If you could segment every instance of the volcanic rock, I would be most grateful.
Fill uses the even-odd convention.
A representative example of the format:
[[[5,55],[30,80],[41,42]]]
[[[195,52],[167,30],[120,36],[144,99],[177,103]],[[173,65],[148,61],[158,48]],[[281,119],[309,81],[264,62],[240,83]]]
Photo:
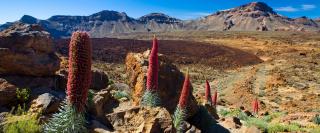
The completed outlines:
[[[24,75],[39,76],[54,75],[55,71],[59,70],[59,58],[54,54],[53,45],[52,41],[48,32],[44,31],[41,27],[37,25],[32,25],[19,23],[5,30],[0,33],[0,74],[15,74]]]
[[[170,62],[167,58],[163,56],[159,56],[159,90],[159,94],[161,101],[162,106],[166,108],[170,113],[173,113],[175,109],[178,102],[183,83],[184,79],[184,74],[180,72],[178,68]],[[132,97],[134,105],[139,105],[143,94],[145,90],[147,68],[148,66],[148,57],[150,53],[149,50],[142,53],[129,53],[126,58],[126,72],[128,76],[129,80],[129,85],[132,89]],[[198,106],[194,96],[192,94],[189,99],[188,106],[188,114],[191,116],[195,114],[198,110]]]
[[[62,100],[49,93],[45,93],[43,94],[38,96],[38,98],[33,100],[31,103],[31,108],[30,106],[29,112],[36,113],[45,113],[45,114],[57,112],[59,108],[60,104]]]
[[[110,114],[106,115],[106,117],[113,126],[115,130],[115,131],[122,132],[134,132],[153,133],[162,133],[167,130],[166,129],[171,127],[172,121],[170,114],[165,108],[158,107],[154,108],[144,107],[136,107],[123,111],[117,112]]]
[[[105,89],[102,90],[96,93],[93,99],[93,108],[90,109],[90,112],[94,114],[97,118],[102,119],[102,121],[104,121],[103,119],[105,114],[113,112],[112,111],[112,107],[113,107],[119,104],[112,96],[109,90]]]
[[[101,70],[96,68],[92,68],[91,72],[92,78],[90,86],[90,90],[91,89],[97,90],[106,89],[108,85],[109,79],[106,72],[105,72]],[[68,71],[65,69],[61,69],[56,73],[57,75],[57,87],[59,87],[61,89],[65,89],[66,87],[68,75]]]
[[[17,87],[14,85],[8,82],[7,80],[0,78],[0,106],[7,105],[5,104],[13,103],[17,101],[16,93]]]

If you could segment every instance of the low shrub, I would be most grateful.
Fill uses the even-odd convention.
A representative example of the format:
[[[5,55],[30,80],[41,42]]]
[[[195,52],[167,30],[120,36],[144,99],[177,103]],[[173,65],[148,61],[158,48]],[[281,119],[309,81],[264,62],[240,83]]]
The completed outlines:
[[[19,104],[16,110],[14,107],[11,112],[8,116],[5,117],[5,121],[0,125],[4,125],[2,129],[4,133],[40,133],[42,128],[38,121],[38,117],[37,119],[38,114],[30,114],[25,110],[25,106],[21,107]]]
[[[29,88],[18,88],[16,91],[16,96],[19,101],[23,103],[24,103],[29,100],[31,91]]]
[[[268,125],[269,124],[265,121],[261,119],[253,117],[251,117],[245,121],[245,125],[249,127],[254,126],[264,131],[267,131]]]
[[[130,99],[130,94],[125,91],[116,91],[113,93],[113,97],[116,99],[120,99],[126,97],[124,98]]]
[[[320,115],[317,114],[313,119],[313,122],[318,125],[320,125]]]
[[[268,133],[272,133],[285,132],[297,132],[302,131],[302,130],[298,124],[286,124],[276,123],[272,123],[274,124],[269,124],[267,130]]]
[[[6,133],[40,133],[41,131],[41,125],[39,125],[38,120],[35,116],[27,114],[28,115],[10,115],[6,117],[5,123],[3,128],[3,132]]]

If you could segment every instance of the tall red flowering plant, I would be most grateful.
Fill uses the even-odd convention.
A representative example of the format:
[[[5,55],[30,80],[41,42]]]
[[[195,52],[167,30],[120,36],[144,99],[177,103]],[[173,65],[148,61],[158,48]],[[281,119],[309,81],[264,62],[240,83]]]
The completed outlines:
[[[211,94],[211,90],[210,85],[207,79],[206,81],[205,95],[206,104],[209,104],[211,107],[212,105],[211,99],[212,101]]]
[[[86,121],[84,113],[85,113],[85,106],[87,102],[88,89],[89,89],[91,81],[91,62],[92,50],[89,35],[85,32],[78,32],[73,32],[69,46],[69,57],[67,91],[67,99],[64,103],[60,108],[58,113],[54,114],[47,124],[45,124],[44,128],[44,132],[75,132],[73,133],[80,132],[86,132]]]
[[[259,108],[259,101],[257,97],[253,102],[252,106],[253,104],[253,110],[254,114],[258,114]]]
[[[177,107],[173,117],[174,126],[178,133],[179,132],[183,132],[183,123],[186,119],[187,110],[187,106],[189,98],[191,91],[191,85],[189,76],[189,72],[187,72],[182,89]]]
[[[78,111],[83,111],[87,101],[87,96],[91,81],[91,55],[92,51],[91,46],[90,39],[87,33],[85,32],[74,32],[71,39],[69,46],[69,56],[68,75],[67,90],[67,94],[68,102],[75,106],[77,110]]]
[[[149,58],[149,64],[148,68],[147,75],[146,89],[141,101],[142,105],[154,107],[159,105],[160,103],[160,99],[157,92],[158,90],[158,72],[159,68],[158,53],[158,41],[156,37],[154,36],[153,40],[153,44],[151,52]]]
[[[216,107],[218,98],[218,93],[216,89],[214,92],[214,94],[212,98],[212,106]]]

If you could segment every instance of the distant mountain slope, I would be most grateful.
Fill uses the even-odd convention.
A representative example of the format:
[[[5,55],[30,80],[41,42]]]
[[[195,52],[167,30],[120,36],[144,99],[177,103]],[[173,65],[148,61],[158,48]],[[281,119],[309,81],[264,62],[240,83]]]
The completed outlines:
[[[320,25],[320,18],[316,18],[318,19],[314,19],[314,20],[318,25],[319,27]]]
[[[100,12],[93,14],[89,16],[69,16],[59,15],[53,16],[46,20],[40,20],[29,15],[25,15],[19,20],[14,23],[19,22],[30,24],[39,24],[45,29],[50,32],[53,37],[58,38],[69,37],[73,31],[80,30],[88,31],[92,37],[98,38],[107,36],[113,33],[120,33],[143,32],[154,32],[169,31],[179,29],[182,27],[182,21],[164,14],[159,13],[155,13],[144,16],[139,19],[135,19],[128,16],[124,13],[113,11],[104,10]],[[5,29],[12,25],[12,23],[7,23],[1,26],[0,25],[0,30]]]
[[[292,19],[278,14],[270,7],[266,4],[262,2],[254,2],[234,8],[217,12],[211,15],[207,16],[202,19],[196,21],[192,21],[187,24],[188,29],[193,30],[220,30],[243,31],[257,31],[255,30],[263,31],[270,30],[268,31],[289,30],[314,30],[318,29],[318,25],[312,20],[305,17],[296,19]]]
[[[304,17],[294,19],[279,15],[273,9],[263,2],[253,2],[241,6],[230,9],[217,12],[199,19],[183,21],[169,16],[162,13],[151,13],[136,19],[129,17],[126,13],[106,10],[87,16],[69,16],[61,15],[53,16],[46,20],[40,20],[29,15],[25,15],[19,20],[15,22],[9,22],[0,26],[0,31],[9,27],[14,23],[19,22],[30,24],[38,24],[51,33],[52,37],[59,38],[69,37],[73,31],[80,30],[88,31],[92,37],[99,38],[109,36],[114,33],[150,32],[160,32],[182,30],[193,30],[216,31],[320,31],[320,19],[314,20]]]

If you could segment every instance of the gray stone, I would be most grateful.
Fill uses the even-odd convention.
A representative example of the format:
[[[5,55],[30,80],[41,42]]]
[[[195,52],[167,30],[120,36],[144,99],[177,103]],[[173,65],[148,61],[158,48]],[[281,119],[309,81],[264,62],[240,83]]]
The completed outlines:
[[[57,112],[59,108],[60,104],[62,100],[49,93],[45,93],[43,94],[38,96],[38,98],[32,101],[31,106],[29,110],[29,112],[35,113],[39,113],[40,112],[45,114]]]

